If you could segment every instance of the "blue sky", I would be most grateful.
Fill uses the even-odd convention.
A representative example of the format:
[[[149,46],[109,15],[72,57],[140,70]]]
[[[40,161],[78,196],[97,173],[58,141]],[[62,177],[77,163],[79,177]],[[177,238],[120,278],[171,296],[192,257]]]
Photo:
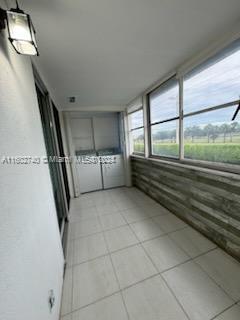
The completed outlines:
[[[240,48],[239,50],[225,58],[206,68],[202,71],[193,75],[188,74],[184,82],[184,114],[200,110],[214,106],[237,100],[240,98]],[[178,85],[170,86],[169,90],[164,89],[163,93],[157,95],[155,91],[150,97],[151,105],[151,118],[153,122],[159,121],[174,117],[178,115]],[[186,119],[186,122],[189,126],[192,120],[193,125],[203,125],[209,123],[219,123],[232,121],[231,119],[237,106],[211,112]],[[239,115],[236,120],[240,120]]]
[[[233,101],[240,99],[240,47],[239,50],[211,65],[198,72],[189,73],[185,78],[184,82],[183,101],[185,114]],[[178,116],[179,104],[178,82],[174,79],[157,89],[150,94],[151,118],[151,122],[156,122],[172,118]],[[185,128],[190,127],[195,125],[201,127],[208,125],[206,124],[220,125],[224,123],[230,123],[238,105],[229,107],[184,118],[183,124]],[[152,131],[153,135],[159,131],[178,130],[178,121],[172,121],[161,124],[152,127]],[[143,125],[143,110],[131,114],[131,128],[139,127]],[[142,133],[142,130],[133,132],[135,137]],[[235,121],[240,122],[240,111]]]
[[[184,81],[184,105],[185,113],[196,111],[204,108],[226,103],[231,101],[238,100],[240,96],[240,49],[229,56],[192,77]]]

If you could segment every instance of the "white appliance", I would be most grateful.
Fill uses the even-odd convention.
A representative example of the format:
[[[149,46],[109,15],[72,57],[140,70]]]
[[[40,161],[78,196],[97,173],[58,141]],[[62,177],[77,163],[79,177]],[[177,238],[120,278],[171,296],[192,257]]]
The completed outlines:
[[[83,157],[84,155],[88,157],[92,156],[97,158],[106,156],[115,157],[115,162],[106,164],[100,162],[94,163],[88,163],[78,162],[75,167],[76,169],[77,183],[80,193],[84,193],[103,189],[107,189],[125,185],[125,180],[123,156],[121,153],[120,140],[119,113],[98,113],[94,114],[90,113],[73,113],[70,119],[70,124],[72,141],[77,157]]]
[[[103,162],[102,166],[103,184],[103,188],[105,189],[117,187],[122,186],[125,184],[124,173],[124,162],[122,153],[117,155],[112,155],[110,156],[115,158],[115,159],[114,163],[104,164]]]
[[[93,191],[100,190],[103,188],[102,184],[102,180],[101,165],[99,161],[96,162],[98,163],[88,163],[78,162],[76,166],[79,181],[79,185],[80,193],[84,193]]]

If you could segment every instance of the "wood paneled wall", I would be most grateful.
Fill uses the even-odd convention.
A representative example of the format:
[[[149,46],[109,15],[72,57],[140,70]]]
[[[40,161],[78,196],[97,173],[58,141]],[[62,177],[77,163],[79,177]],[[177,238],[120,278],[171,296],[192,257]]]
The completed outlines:
[[[224,172],[164,161],[132,157],[131,161],[133,185],[140,189],[192,226],[204,234],[233,256],[240,261],[240,176],[236,174]]]

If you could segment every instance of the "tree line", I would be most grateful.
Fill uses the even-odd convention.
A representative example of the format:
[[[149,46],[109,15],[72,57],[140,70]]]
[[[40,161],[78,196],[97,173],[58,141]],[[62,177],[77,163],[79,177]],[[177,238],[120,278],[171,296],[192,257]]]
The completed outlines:
[[[224,123],[221,125],[215,125],[209,124],[203,127],[198,126],[196,125],[189,127],[187,127],[184,131],[184,136],[187,140],[188,139],[190,138],[192,143],[194,143],[194,139],[202,137],[206,137],[208,142],[208,143],[213,142],[220,136],[224,137],[223,138],[224,143],[226,142],[226,138],[228,137],[230,138],[230,142],[232,142],[232,138],[234,133],[240,133],[240,123],[236,122],[231,122],[233,123]],[[176,131],[175,129],[173,130],[163,131],[159,131],[154,134],[153,135],[153,139],[156,140],[169,140],[173,143],[177,142],[176,141]]]

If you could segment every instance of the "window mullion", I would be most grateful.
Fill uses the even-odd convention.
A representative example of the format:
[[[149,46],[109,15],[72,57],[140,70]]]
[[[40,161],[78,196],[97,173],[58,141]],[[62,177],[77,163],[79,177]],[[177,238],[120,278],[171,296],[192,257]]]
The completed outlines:
[[[149,119],[148,118],[149,107],[148,102],[148,97],[149,96],[145,95],[143,97],[143,112],[144,136],[144,143],[145,157],[148,158],[150,154],[149,136],[150,132],[148,124]]]
[[[233,106],[237,106],[240,102],[240,100],[234,100],[236,101],[232,101],[224,104],[218,105],[211,107],[206,108],[193,112],[185,114],[184,113],[184,117],[189,117],[197,115],[211,111],[213,111],[217,110],[222,109]]]
[[[180,160],[184,159],[184,137],[183,120],[183,79],[184,78],[180,77],[179,82],[179,158]]]
[[[132,131],[144,128],[144,126],[139,126],[141,127],[138,127],[130,129],[130,131]]]
[[[143,147],[144,145],[144,128],[143,113],[143,109],[142,107],[137,110],[130,113],[128,113],[129,132],[129,141],[131,148],[131,154],[139,154],[143,155],[144,153],[144,152],[137,150],[136,152],[135,146],[135,142],[134,142],[136,139],[135,135],[138,135],[138,133],[141,129],[143,132]],[[131,117],[134,117],[134,122],[132,123]],[[133,124],[136,127],[132,127]],[[140,117],[139,115],[140,112]],[[141,149],[141,144],[140,147]],[[136,117],[137,115],[137,119]],[[140,119],[140,123],[139,121]]]
[[[179,116],[178,116],[164,120],[152,123],[150,124],[153,126],[158,124],[162,124],[168,122],[175,121],[173,120],[178,120],[179,118]]]

